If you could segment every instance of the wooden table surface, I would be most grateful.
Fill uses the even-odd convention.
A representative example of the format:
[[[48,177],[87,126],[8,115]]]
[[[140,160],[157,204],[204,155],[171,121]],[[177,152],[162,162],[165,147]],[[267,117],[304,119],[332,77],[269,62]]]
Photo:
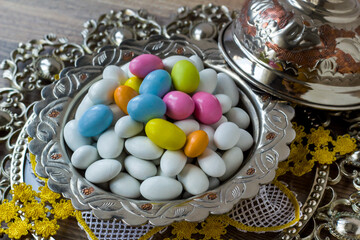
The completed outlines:
[[[92,19],[96,19],[102,14],[107,13],[111,10],[119,10],[124,8],[139,9],[146,9],[150,15],[155,15],[158,22],[162,24],[167,23],[176,12],[179,7],[184,6],[194,7],[199,4],[207,4],[209,1],[201,0],[145,0],[141,1],[129,0],[106,0],[102,1],[98,0],[78,0],[74,1],[66,0],[59,1],[53,0],[0,0],[0,60],[7,58],[11,51],[16,48],[19,42],[26,42],[32,39],[41,39],[45,34],[54,33],[59,37],[67,37],[70,42],[82,43],[82,37],[80,33],[83,29],[83,23],[88,20]],[[244,0],[218,0],[211,2],[216,5],[225,5],[232,9],[240,9]]]
[[[83,23],[91,19],[96,19],[102,14],[107,13],[111,10],[119,10],[124,8],[139,9],[146,9],[149,14],[156,16],[156,20],[163,25],[169,22],[174,16],[178,8],[182,6],[194,7],[199,4],[207,4],[209,1],[201,0],[145,0],[141,1],[129,0],[75,0],[77,1],[63,0],[59,1],[53,0],[0,0],[0,62],[5,59],[9,58],[10,53],[17,47],[19,42],[25,43],[32,39],[41,39],[45,34],[54,33],[59,37],[66,37],[69,41],[81,44],[83,39],[80,33],[84,28]],[[63,223],[64,226],[57,236],[57,239],[87,239],[85,233],[79,229],[75,220],[69,220]],[[225,5],[231,10],[240,9],[245,0],[215,0],[211,2],[216,5]],[[233,235],[231,239],[255,239],[248,235],[244,238]],[[301,179],[295,180],[290,185],[304,185]],[[303,192],[298,194],[300,198],[306,197],[307,189]],[[255,237],[259,239],[269,239],[269,236],[263,236]],[[5,83],[0,74],[0,87]]]

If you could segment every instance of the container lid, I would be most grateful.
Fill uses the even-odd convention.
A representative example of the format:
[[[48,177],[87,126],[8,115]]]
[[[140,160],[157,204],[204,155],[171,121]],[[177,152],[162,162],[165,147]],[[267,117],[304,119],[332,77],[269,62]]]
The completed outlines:
[[[284,99],[316,108],[331,110],[351,110],[360,108],[360,4],[358,0],[252,0],[246,2],[239,16],[224,28],[219,37],[219,45],[222,52],[229,65],[239,74],[251,83],[265,91]]]

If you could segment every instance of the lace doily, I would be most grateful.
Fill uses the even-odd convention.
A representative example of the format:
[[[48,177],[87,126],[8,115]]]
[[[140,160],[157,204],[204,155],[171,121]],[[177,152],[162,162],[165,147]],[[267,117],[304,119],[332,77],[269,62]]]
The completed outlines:
[[[90,211],[84,211],[80,213],[86,224],[90,229],[92,233],[96,236],[97,239],[102,240],[116,239],[123,240],[136,240],[145,235],[150,230],[154,228],[152,225],[146,224],[141,226],[133,227],[127,225],[118,220],[114,219],[110,220],[100,220],[94,216]],[[95,239],[88,233],[90,232],[86,231],[88,235],[89,239]],[[84,225],[79,225],[82,227]]]
[[[300,214],[300,207],[294,194],[282,183],[275,181],[274,183],[261,186],[259,194],[254,199],[242,200],[228,215],[212,216],[208,217],[205,221],[200,223],[182,222],[176,222],[169,226],[172,228],[172,234],[176,235],[178,239],[193,239],[192,235],[197,234],[201,234],[203,239],[218,239],[227,232],[225,228],[230,225],[235,227],[242,231],[260,232],[269,231],[279,231],[294,224],[299,220]],[[86,223],[99,240],[111,239],[128,240],[142,240],[151,239],[152,236],[160,231],[165,231],[168,227],[154,227],[148,224],[137,227],[130,227],[117,220],[111,220],[105,221],[97,219],[91,212],[83,212],[82,215]]]

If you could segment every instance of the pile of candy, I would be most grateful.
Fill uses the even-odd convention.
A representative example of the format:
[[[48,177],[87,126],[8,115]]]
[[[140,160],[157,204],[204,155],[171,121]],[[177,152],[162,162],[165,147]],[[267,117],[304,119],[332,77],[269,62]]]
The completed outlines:
[[[129,198],[145,198],[151,200],[169,200],[177,198],[200,194],[219,185],[221,181],[226,180],[238,170],[243,160],[243,151],[247,151],[253,144],[253,137],[245,130],[250,125],[250,119],[247,113],[237,106],[239,101],[239,91],[232,79],[224,73],[217,74],[213,69],[204,69],[203,63],[199,57],[195,55],[189,58],[182,56],[172,56],[162,60],[157,56],[149,54],[142,54],[123,66],[108,66],[104,69],[102,79],[92,85],[76,110],[75,119],[66,123],[64,130],[64,140],[73,152],[71,160],[74,167],[85,170],[85,178],[92,183],[107,187],[114,193]]]

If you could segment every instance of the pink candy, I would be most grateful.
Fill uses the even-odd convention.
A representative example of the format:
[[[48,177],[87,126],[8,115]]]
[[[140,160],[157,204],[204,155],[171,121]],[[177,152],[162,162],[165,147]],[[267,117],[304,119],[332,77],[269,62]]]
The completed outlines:
[[[220,103],[217,98],[213,95],[207,92],[197,92],[192,96],[193,102],[194,100],[195,106],[194,115],[196,119],[204,124],[210,125],[215,123],[220,120],[220,119],[222,115],[222,109]]]
[[[195,105],[191,97],[187,94],[183,92],[179,91],[171,91],[164,96],[163,100],[165,103],[167,108],[166,115],[175,120],[181,120],[185,119],[190,116],[193,112],[195,107]]]
[[[157,56],[156,55],[148,54],[144,54],[138,56],[131,60],[130,64],[129,65],[129,69],[131,73],[140,78],[145,78],[146,75],[151,72],[158,69],[163,69],[164,67],[162,60]]]

